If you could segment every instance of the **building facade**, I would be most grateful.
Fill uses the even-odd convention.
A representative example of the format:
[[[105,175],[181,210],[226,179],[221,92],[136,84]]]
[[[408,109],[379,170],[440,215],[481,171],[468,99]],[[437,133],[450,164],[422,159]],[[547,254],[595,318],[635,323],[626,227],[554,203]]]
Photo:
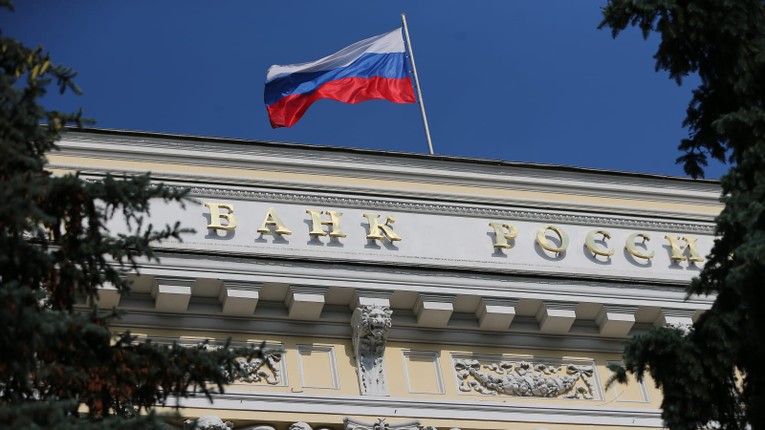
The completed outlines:
[[[721,209],[717,182],[599,170],[304,145],[99,130],[68,131],[60,145],[62,150],[49,156],[51,170],[57,173],[79,172],[86,177],[151,172],[156,181],[190,189],[195,202],[182,206],[158,203],[152,207],[151,222],[162,225],[179,220],[193,230],[180,241],[160,245],[161,263],[147,262],[133,275],[133,292],[124,298],[105,287],[99,305],[129,311],[115,326],[163,342],[195,345],[206,340],[212,344],[265,342],[268,354],[250,364],[212,404],[203,398],[183,399],[182,415],[209,428],[258,429],[521,429],[661,429],[660,394],[650,381],[608,386],[610,364],[620,361],[623,340],[658,324],[688,325],[712,304],[712,297],[685,298],[685,285],[698,273],[713,243],[714,219]]]

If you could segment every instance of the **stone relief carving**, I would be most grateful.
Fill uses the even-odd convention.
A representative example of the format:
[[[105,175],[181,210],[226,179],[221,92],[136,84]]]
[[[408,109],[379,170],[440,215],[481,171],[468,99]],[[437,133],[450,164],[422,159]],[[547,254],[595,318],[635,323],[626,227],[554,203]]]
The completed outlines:
[[[288,430],[314,430],[310,425],[305,422],[296,422],[292,424],[288,427]],[[242,428],[236,430],[276,430],[276,427],[268,425],[257,425],[255,426],[246,426]],[[323,427],[315,429],[316,430],[330,430],[330,429]]]
[[[224,422],[217,416],[202,416],[197,419],[191,419],[185,420],[183,426],[184,430],[229,430],[233,429],[233,424],[229,421]]]
[[[391,326],[392,310],[388,306],[370,305],[362,305],[355,309],[352,319],[354,353],[356,358],[357,370],[359,377],[362,395],[387,395],[387,388],[383,364],[383,359],[388,330]]]
[[[230,373],[224,369],[224,375],[233,383],[237,382],[250,383],[265,382],[270,385],[278,385],[282,384],[281,366],[282,355],[282,351],[264,349],[261,356],[255,357],[248,361],[245,357],[240,357],[236,359],[240,366],[239,370]],[[223,346],[207,343],[195,345],[210,350],[217,350]],[[194,345],[187,345],[190,347]]]
[[[396,423],[386,423],[384,418],[378,418],[378,422],[369,422],[358,420],[348,417],[343,420],[345,430],[421,430],[420,422],[415,420]]]
[[[270,385],[278,385],[282,383],[281,371],[279,362],[282,360],[282,352],[271,352],[265,351],[263,357],[258,357],[253,359],[248,362],[246,358],[236,358],[241,367],[240,371],[235,371],[229,377],[232,382],[239,382],[250,383],[265,382]]]
[[[434,426],[421,426],[419,421],[414,420],[395,423],[389,423],[385,422],[385,418],[378,418],[377,422],[368,422],[347,417],[343,419],[344,430],[438,430]],[[189,419],[184,421],[183,426],[183,430],[230,430],[234,429],[233,423],[229,421],[223,421],[219,416],[202,416],[196,419]],[[258,424],[256,425],[250,425],[238,428],[237,430],[275,430],[277,427],[266,424]],[[312,426],[305,422],[300,421],[292,424],[288,427],[288,430],[314,430]],[[315,430],[331,430],[325,427],[318,427]],[[461,430],[458,428],[452,428],[449,430]]]
[[[496,361],[486,364],[482,364],[476,359],[454,359],[454,366],[458,378],[460,391],[467,392],[475,391],[484,394],[499,395],[545,397],[556,397],[580,399],[593,399],[597,393],[593,379],[594,369],[592,365],[578,365],[572,364],[554,365],[542,363],[533,363],[526,361]]]

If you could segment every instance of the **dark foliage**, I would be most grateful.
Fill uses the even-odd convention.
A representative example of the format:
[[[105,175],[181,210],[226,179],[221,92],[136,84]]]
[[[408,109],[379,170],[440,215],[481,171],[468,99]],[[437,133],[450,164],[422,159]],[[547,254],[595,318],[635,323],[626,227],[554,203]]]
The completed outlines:
[[[765,3],[761,0],[619,0],[610,2],[604,10],[603,26],[611,27],[614,36],[629,26],[638,26],[645,36],[656,31],[662,39],[655,56],[657,70],[667,71],[678,82],[691,73],[697,73],[702,83],[694,90],[685,121],[691,134],[678,147],[684,153],[678,160],[692,177],[702,176],[708,157],[731,162],[732,168],[721,180],[724,209],[717,219],[717,240],[700,275],[688,288],[688,295],[716,295],[714,305],[687,331],[676,328],[659,328],[629,340],[624,357],[625,367],[617,370],[617,380],[624,381],[627,372],[633,372],[640,378],[648,371],[663,392],[663,417],[669,429],[694,429],[708,427],[728,429],[765,429],[765,312],[761,309],[765,303]]]
[[[186,193],[151,183],[148,176],[114,178],[108,175],[102,181],[85,181],[76,175],[55,176],[46,171],[46,154],[57,149],[55,144],[67,125],[82,126],[81,113],[72,114],[46,110],[39,102],[50,85],[62,92],[79,90],[73,82],[75,71],[53,64],[43,48],[31,49],[0,33],[0,427],[26,429],[75,428],[114,429],[147,428],[160,423],[153,414],[140,413],[171,398],[222,391],[228,376],[238,370],[237,356],[252,357],[258,349],[194,348],[139,342],[128,333],[116,335],[109,328],[115,314],[76,304],[95,302],[99,287],[107,283],[126,293],[130,289],[123,272],[134,267],[137,258],[156,259],[151,246],[162,239],[177,238],[184,231],[177,225],[157,228],[145,222],[151,200],[184,201]],[[123,217],[132,226],[130,234],[110,235],[104,226],[112,216]],[[10,3],[0,1],[0,6],[11,9]]]

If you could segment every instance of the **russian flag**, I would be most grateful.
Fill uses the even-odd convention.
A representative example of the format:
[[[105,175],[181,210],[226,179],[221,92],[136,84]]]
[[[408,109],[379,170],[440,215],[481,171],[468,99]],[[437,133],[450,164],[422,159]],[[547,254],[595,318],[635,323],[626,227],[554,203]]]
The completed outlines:
[[[412,103],[416,101],[409,72],[406,67],[405,50],[402,28],[360,41],[324,58],[311,62],[289,65],[274,65],[268,68],[264,97],[272,128],[292,126],[299,120],[314,101],[325,98],[352,104],[374,99],[383,99],[398,103]]]

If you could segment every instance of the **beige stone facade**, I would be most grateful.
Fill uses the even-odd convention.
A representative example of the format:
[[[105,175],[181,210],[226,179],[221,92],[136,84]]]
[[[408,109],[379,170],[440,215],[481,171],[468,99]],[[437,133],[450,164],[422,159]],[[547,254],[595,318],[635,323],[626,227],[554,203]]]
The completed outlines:
[[[182,207],[157,203],[152,209],[152,223],[180,222],[195,230],[180,242],[161,245],[161,263],[144,263],[127,298],[104,289],[100,304],[130,311],[117,327],[163,342],[266,342],[269,353],[240,376],[211,404],[204,399],[184,399],[182,413],[186,418],[211,417],[210,429],[227,421],[235,429],[480,429],[661,429],[660,394],[650,381],[605,387],[610,375],[607,365],[619,362],[622,340],[658,324],[689,324],[711,305],[712,298],[685,298],[684,287],[698,271],[713,242],[713,218],[721,209],[717,182],[576,168],[314,146],[99,130],[67,132],[58,152],[49,157],[51,171],[60,174],[78,171],[86,177],[145,172],[172,186],[188,187],[197,203]],[[125,228],[116,219],[112,230]]]

